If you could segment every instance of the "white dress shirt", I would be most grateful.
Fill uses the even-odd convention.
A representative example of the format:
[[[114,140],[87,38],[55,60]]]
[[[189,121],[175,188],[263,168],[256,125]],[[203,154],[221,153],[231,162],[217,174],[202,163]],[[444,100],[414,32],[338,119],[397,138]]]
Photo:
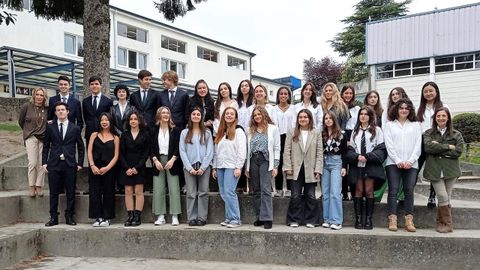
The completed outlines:
[[[272,116],[272,120],[274,124],[278,126],[280,134],[286,134],[290,129],[295,128],[297,114],[294,105],[290,105],[288,109],[284,111],[277,105],[273,107]]]
[[[385,142],[388,153],[387,161],[386,165],[395,165],[404,162],[410,162],[413,168],[418,168],[418,159],[421,155],[422,135],[420,123],[416,121],[411,123],[408,119],[403,125],[397,120],[387,122],[384,131]]]
[[[354,129],[358,119],[358,113],[360,109],[360,107],[359,106],[355,106],[349,109],[350,115],[351,116],[347,122],[346,125],[345,129],[348,130],[352,130]]]
[[[158,139],[159,153],[161,155],[168,155],[169,141],[169,132],[168,130],[164,133],[160,127],[159,129],[158,136],[157,141]]]
[[[225,135],[220,142],[215,145],[215,151],[213,161],[213,168],[236,169],[241,169],[243,166],[247,157],[247,141],[245,132],[242,129],[238,128],[235,131],[235,138],[232,140],[226,139]]]
[[[323,110],[320,104],[319,104],[315,109],[311,103],[307,106],[302,102],[295,104],[296,113],[298,114],[299,111],[303,109],[307,109],[312,113],[314,122],[314,127],[318,130],[322,131],[323,129]]]

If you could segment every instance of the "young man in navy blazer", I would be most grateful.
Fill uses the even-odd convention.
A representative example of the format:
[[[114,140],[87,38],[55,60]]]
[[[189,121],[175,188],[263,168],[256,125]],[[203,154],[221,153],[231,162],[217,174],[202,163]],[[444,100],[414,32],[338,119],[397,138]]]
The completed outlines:
[[[69,111],[68,118],[69,121],[75,124],[81,129],[83,128],[83,121],[81,109],[81,104],[79,100],[74,97],[74,95],[69,93],[70,87],[70,79],[66,76],[63,75],[59,76],[57,81],[58,85],[59,94],[49,98],[49,102],[50,106],[49,105],[47,120],[51,123],[57,119],[55,113],[54,109],[54,105],[58,102],[62,102],[66,103],[69,107]]]
[[[77,225],[74,219],[75,209],[75,192],[76,172],[82,168],[84,157],[85,149],[81,134],[81,129],[76,125],[68,120],[69,107],[66,103],[58,102],[53,106],[57,120],[47,125],[42,156],[42,167],[48,173],[48,177],[50,194],[50,219],[44,226],[53,226],[58,224],[58,196],[61,189],[65,188],[67,200],[67,206],[65,212],[65,222],[69,225]],[[76,152],[78,155],[78,162],[76,158]]]
[[[183,129],[186,127],[187,120],[189,116],[187,110],[188,112],[188,108],[189,98],[188,93],[184,90],[177,87],[179,79],[177,73],[174,71],[167,71],[162,75],[162,79],[165,87],[164,91],[160,92],[160,106],[164,106],[168,107],[171,111],[173,121],[176,127]]]
[[[85,123],[85,134],[86,144],[88,148],[88,142],[92,133],[99,131],[99,117],[101,113],[106,112],[110,112],[110,108],[114,105],[113,104],[112,100],[103,94],[101,93],[102,83],[102,79],[97,76],[93,76],[89,78],[89,86],[91,91],[91,95],[82,100],[82,106],[83,116]]]
[[[158,92],[152,89],[151,90],[152,77],[152,73],[147,70],[141,70],[138,74],[139,90],[131,94],[129,102],[143,115],[148,126],[150,131],[154,130],[155,124],[155,119],[156,111],[159,107],[158,100]]]

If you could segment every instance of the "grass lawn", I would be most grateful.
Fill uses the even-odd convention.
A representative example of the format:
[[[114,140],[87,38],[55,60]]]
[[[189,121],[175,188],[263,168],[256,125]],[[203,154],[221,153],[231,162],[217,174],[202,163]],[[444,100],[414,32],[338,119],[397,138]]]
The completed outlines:
[[[0,131],[21,131],[21,129],[17,122],[0,122]]]
[[[479,164],[480,164],[480,143],[475,143],[470,146],[470,155],[469,159],[466,159],[465,156],[465,150],[460,159],[460,160],[472,163]],[[465,145],[465,149],[466,151],[466,147]]]

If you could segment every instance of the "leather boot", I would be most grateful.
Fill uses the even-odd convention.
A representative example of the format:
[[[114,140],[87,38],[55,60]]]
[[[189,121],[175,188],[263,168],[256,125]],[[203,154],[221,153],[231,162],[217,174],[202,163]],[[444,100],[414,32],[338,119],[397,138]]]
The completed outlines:
[[[134,212],[134,216],[132,222],[131,221],[131,226],[137,226],[141,225],[141,215],[142,211],[136,210]]]
[[[132,226],[132,222],[134,215],[134,211],[127,211],[128,217],[124,224],[124,226]]]
[[[362,210],[363,198],[359,197],[354,197],[353,200],[354,205],[355,223],[354,225],[355,229],[362,229],[364,228],[362,222]]]
[[[413,215],[410,214],[405,216],[405,230],[409,232],[416,232],[416,229],[413,222]]]
[[[449,206],[439,206],[437,209],[436,229],[437,232],[442,233],[446,233],[447,231],[445,220],[445,212],[448,207]]]
[[[396,231],[398,230],[397,221],[397,215],[392,214],[388,216],[388,227],[389,231]]]
[[[364,229],[368,230],[372,230],[373,228],[373,224],[372,220],[374,208],[374,198],[367,198],[366,201],[366,218],[365,222]]]
[[[451,205],[448,205],[446,209],[446,216],[444,217],[444,221],[446,225],[446,231],[449,232],[453,232],[453,225],[452,210]]]

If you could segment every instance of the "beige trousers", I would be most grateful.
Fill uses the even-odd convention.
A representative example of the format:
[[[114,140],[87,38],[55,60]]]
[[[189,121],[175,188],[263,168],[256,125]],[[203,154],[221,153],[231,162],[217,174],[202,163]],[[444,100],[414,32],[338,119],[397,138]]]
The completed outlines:
[[[28,178],[29,186],[33,186],[42,187],[44,186],[44,172],[42,168],[42,160],[43,142],[39,141],[35,136],[30,136],[25,142],[27,152],[28,164]]]
[[[457,178],[445,179],[443,178],[439,180],[430,182],[432,183],[436,193],[438,200],[439,206],[445,206],[450,204],[450,200],[454,184],[457,180]]]

